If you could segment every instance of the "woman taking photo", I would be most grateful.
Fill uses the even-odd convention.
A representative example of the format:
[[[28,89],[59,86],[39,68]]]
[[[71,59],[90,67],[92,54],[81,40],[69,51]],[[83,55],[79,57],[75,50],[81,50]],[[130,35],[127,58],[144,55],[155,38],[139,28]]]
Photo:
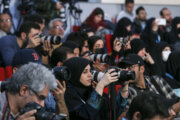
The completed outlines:
[[[111,69],[110,69],[97,84],[93,89],[92,84],[92,75],[90,71],[91,70],[90,61],[86,59],[78,57],[74,57],[64,62],[64,66],[68,67],[71,73],[71,77],[68,83],[66,92],[65,93],[65,99],[69,112],[70,116],[70,120],[104,120],[108,119],[107,113],[108,109],[104,107],[108,105],[102,102],[104,102],[104,98],[102,96],[104,87],[109,85],[109,84],[118,80],[118,77],[116,72],[111,72],[115,70]],[[103,106],[100,105],[103,104]]]

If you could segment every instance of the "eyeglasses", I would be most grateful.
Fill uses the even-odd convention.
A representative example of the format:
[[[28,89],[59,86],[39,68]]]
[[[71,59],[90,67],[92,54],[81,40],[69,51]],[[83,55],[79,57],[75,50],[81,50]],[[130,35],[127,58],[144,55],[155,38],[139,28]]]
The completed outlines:
[[[62,27],[58,25],[56,26],[53,27],[53,28],[61,30],[64,30],[63,27]]]
[[[0,19],[0,22],[9,22],[7,23],[11,22],[11,19]]]
[[[30,89],[37,97],[40,101],[44,101],[46,98],[47,97],[43,95],[39,95],[36,91],[31,88]]]

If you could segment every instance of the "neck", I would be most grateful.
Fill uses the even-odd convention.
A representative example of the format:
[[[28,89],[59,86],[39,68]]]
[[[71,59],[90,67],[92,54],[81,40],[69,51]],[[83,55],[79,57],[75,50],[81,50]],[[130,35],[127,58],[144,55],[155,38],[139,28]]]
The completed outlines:
[[[144,75],[141,75],[140,78],[136,84],[137,87],[144,89],[146,88],[144,77]]]
[[[20,48],[22,47],[23,43],[22,39],[18,37],[16,37],[17,42]]]
[[[8,92],[7,91],[7,96],[10,109],[11,112],[15,115],[19,113],[18,107],[19,108],[16,101],[18,100],[13,98],[17,97],[15,96],[17,95],[13,95]]]

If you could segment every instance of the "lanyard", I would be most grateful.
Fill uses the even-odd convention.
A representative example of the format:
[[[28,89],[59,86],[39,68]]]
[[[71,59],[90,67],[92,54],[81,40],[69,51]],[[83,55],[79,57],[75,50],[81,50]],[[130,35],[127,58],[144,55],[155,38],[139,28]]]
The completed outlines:
[[[10,110],[8,102],[7,101],[3,111],[3,115],[1,119],[2,120],[9,120],[10,114]]]

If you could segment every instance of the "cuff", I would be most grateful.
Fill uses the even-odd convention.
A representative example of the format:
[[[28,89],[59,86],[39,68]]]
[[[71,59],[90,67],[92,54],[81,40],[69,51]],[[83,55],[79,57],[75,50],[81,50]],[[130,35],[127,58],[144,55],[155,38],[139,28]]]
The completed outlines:
[[[91,96],[87,102],[89,105],[95,109],[99,109],[100,107],[101,102],[102,100],[102,96],[101,96],[94,90],[91,95]]]

